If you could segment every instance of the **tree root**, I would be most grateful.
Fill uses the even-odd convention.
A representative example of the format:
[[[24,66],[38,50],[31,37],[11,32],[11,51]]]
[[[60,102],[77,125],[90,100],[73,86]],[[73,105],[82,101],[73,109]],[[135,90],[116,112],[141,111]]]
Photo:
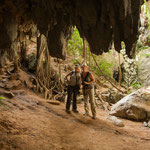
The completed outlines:
[[[105,110],[109,111],[110,110],[110,106],[109,103],[105,102],[102,98],[100,93],[99,95],[95,90],[95,93],[97,97],[99,100],[100,104],[103,108]],[[96,104],[99,105],[99,104],[96,100]]]

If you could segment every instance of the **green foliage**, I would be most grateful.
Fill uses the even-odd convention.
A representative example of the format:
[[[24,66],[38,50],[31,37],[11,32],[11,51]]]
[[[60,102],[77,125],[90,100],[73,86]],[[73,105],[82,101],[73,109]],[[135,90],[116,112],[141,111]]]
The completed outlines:
[[[145,54],[148,59],[150,56],[150,54]]]
[[[137,44],[137,49],[139,49],[143,47],[143,46],[142,42],[138,39]]]
[[[112,72],[111,67],[113,67],[113,64],[111,64],[105,61],[106,62],[100,62],[99,64],[101,68],[105,73],[107,75],[110,77],[112,77]]]
[[[132,84],[131,83],[131,87],[135,88],[133,89],[138,89],[144,86],[144,84],[142,84],[138,81],[136,82]]]
[[[144,46],[139,39],[138,39],[136,47],[136,53],[137,53],[150,47],[147,46]]]
[[[5,97],[0,97],[0,106],[5,106],[5,101],[2,100],[5,100]]]
[[[72,35],[72,39],[68,41],[68,50],[70,54],[76,56],[76,57],[80,57],[80,56],[82,53],[83,47],[82,38],[80,38],[79,32],[75,26],[74,31]]]
[[[97,59],[97,61],[101,69],[103,70],[104,74],[110,77],[112,77],[112,72],[111,68],[113,67],[113,64],[111,64],[106,61],[104,61]],[[100,71],[97,66],[93,65],[92,67],[91,65],[92,70],[94,70],[97,75],[101,76],[102,75]]]
[[[0,97],[0,100],[4,100],[6,98],[4,97]]]
[[[148,42],[150,42],[150,35],[148,35]]]
[[[123,42],[121,42],[121,45],[122,49],[125,49],[125,43]]]
[[[68,41],[68,50],[71,55],[75,56],[75,59],[71,61],[74,63],[79,63],[83,62],[83,41],[81,37],[80,36],[78,29],[75,26],[72,36],[71,40]],[[100,67],[107,76],[112,77],[112,70],[113,64],[108,62],[108,60],[104,59],[102,58],[104,57],[94,55]],[[101,75],[101,73],[98,68],[94,63],[95,62],[93,62],[90,67],[91,67],[91,68],[97,75]],[[86,46],[87,54],[87,59],[88,59],[90,54],[89,48],[90,47]],[[111,52],[110,50],[109,55],[112,55],[112,51]],[[86,62],[89,63],[88,61]],[[92,60],[92,57],[91,58]]]

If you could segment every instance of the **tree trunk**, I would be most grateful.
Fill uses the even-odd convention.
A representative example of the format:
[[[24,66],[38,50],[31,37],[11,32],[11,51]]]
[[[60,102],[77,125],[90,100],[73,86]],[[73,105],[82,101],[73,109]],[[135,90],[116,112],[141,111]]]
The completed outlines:
[[[20,51],[21,59],[21,64],[25,65],[26,63],[27,50],[26,47],[26,42],[24,41],[25,42],[21,42],[21,53]]]
[[[89,68],[91,68],[91,53],[89,48]]]
[[[86,61],[86,42],[85,44],[86,41],[84,37],[83,38],[83,58],[85,63]]]
[[[9,55],[10,55],[10,58],[11,56],[14,63],[14,72],[18,71],[19,69],[19,64],[18,66],[19,61],[18,50],[18,44],[17,46],[18,40],[16,40],[18,39],[14,40],[11,46],[11,51]]]
[[[119,66],[119,86],[121,86],[122,76],[121,66],[120,59],[120,53],[118,53]]]

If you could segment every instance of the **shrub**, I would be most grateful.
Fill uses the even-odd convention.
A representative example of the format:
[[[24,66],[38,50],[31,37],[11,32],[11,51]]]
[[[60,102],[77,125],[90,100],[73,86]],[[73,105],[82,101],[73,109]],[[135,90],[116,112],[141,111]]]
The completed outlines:
[[[144,86],[144,84],[142,84],[138,81],[130,85],[133,87],[133,88],[138,89]]]

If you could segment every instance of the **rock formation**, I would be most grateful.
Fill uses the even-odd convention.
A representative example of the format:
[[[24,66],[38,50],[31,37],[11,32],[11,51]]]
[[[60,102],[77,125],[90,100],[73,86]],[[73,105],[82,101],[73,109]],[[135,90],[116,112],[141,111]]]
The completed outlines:
[[[138,72],[139,81],[146,86],[150,86],[150,49],[145,49],[147,50],[141,50],[143,51],[139,52],[137,56],[138,68],[139,71]]]
[[[23,31],[29,33],[32,25],[36,25],[40,33],[45,35],[47,39],[48,44],[48,48],[51,56],[60,58],[64,58],[65,56],[66,43],[71,33],[72,26],[76,26],[80,33],[81,37],[85,37],[89,43],[92,52],[96,54],[101,54],[108,51],[112,41],[114,41],[115,49],[120,52],[121,46],[121,42],[124,41],[126,45],[126,53],[130,58],[134,53],[134,48],[138,37],[139,17],[141,6],[144,0],[87,0],[34,0],[1,0],[0,3],[0,51],[5,50],[11,48],[12,44],[17,37],[17,33],[16,26],[17,24],[18,29]]]
[[[141,89],[140,89],[135,92],[134,92],[129,95],[128,95],[115,104],[112,108],[110,114],[115,116],[129,119],[136,120],[136,121],[143,120],[149,120],[150,118],[150,87],[146,87]]]
[[[126,54],[122,51],[123,56],[124,60],[123,64],[122,65],[123,79],[124,82],[128,87],[132,85],[130,84],[135,84],[138,80],[138,68],[135,60],[133,59],[128,58]]]

